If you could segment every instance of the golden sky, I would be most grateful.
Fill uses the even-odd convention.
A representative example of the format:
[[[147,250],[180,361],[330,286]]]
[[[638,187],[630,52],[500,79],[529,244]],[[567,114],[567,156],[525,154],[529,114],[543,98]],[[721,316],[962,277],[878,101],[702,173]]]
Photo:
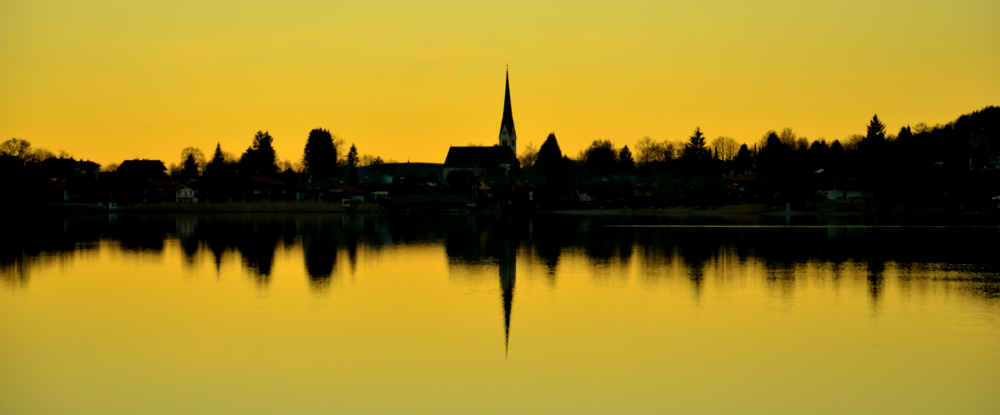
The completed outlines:
[[[596,1],[414,2],[392,1],[126,1],[0,0],[0,138],[20,137],[38,146],[107,164],[129,158],[157,158],[177,164],[182,148],[195,145],[209,155],[218,141],[227,152],[242,153],[258,129],[271,132],[280,159],[300,160],[308,131],[320,126],[358,146],[360,152],[402,161],[443,162],[449,145],[496,144],[502,112],[505,65],[510,65],[513,111],[520,150],[531,141],[537,146],[554,130],[564,152],[573,156],[598,137],[631,146],[643,136],[680,142],[699,125],[710,139],[722,135],[753,143],[767,130],[788,127],[809,138],[839,139],[861,131],[876,112],[894,134],[904,124],[951,122],[956,116],[1000,102],[1000,4],[994,0],[914,1]]]

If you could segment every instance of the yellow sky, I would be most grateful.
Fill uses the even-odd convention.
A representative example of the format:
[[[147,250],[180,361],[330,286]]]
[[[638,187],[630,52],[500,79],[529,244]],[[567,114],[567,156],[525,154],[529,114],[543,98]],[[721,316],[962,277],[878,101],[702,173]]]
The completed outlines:
[[[448,145],[495,144],[502,114],[504,68],[510,64],[513,109],[519,148],[532,141],[536,147],[554,130],[565,153],[575,155],[597,137],[632,146],[646,134],[658,140],[684,140],[697,125],[711,138],[723,135],[753,143],[767,130],[788,127],[809,138],[839,139],[862,131],[874,112],[895,132],[904,124],[951,122],[957,116],[1000,101],[1000,2],[989,0],[926,1],[708,1],[691,4],[657,1],[347,2],[161,1],[0,1],[0,138],[20,137],[38,146],[107,164],[137,157],[179,162],[181,149],[194,145],[209,155],[218,141],[227,152],[242,153],[258,129],[271,132],[280,159],[299,159],[310,128],[322,127],[357,145],[360,152],[397,160],[443,162]]]

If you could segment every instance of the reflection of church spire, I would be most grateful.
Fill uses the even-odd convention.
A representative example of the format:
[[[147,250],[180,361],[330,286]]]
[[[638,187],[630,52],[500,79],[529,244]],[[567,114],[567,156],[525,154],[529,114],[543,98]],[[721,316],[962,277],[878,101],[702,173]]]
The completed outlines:
[[[504,247],[502,255],[499,259],[499,273],[504,311],[505,337],[505,354],[509,343],[510,321],[516,276],[516,249],[508,244]]]

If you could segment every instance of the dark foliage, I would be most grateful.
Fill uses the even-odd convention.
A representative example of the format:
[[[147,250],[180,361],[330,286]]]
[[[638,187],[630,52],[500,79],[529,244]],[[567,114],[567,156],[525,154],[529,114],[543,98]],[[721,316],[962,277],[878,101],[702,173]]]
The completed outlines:
[[[305,172],[315,179],[319,180],[332,178],[336,172],[337,162],[337,151],[334,145],[332,136],[328,130],[318,128],[310,131],[304,150],[303,163],[305,168]]]
[[[240,162],[240,173],[248,175],[274,175],[277,171],[277,167],[276,163],[277,157],[273,145],[273,140],[269,133],[265,131],[258,131],[254,137],[252,145],[243,153]]]

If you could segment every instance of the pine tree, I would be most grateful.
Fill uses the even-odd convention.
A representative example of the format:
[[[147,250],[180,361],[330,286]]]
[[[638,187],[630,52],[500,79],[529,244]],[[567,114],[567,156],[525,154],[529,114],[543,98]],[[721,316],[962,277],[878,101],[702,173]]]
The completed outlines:
[[[870,122],[867,128],[867,132],[866,139],[870,141],[874,141],[881,142],[885,140],[886,132],[886,127],[878,118],[876,113]]]
[[[273,146],[273,140],[267,131],[258,131],[255,136],[252,145],[243,154],[240,161],[241,167],[247,174],[268,175],[273,175],[277,169],[276,162],[277,158]]]
[[[316,179],[324,179],[332,177],[336,171],[337,155],[336,148],[334,145],[332,135],[325,129],[316,128],[310,132],[304,149],[303,162],[306,172]]]
[[[221,144],[217,142],[217,147],[214,152],[212,159],[208,165],[216,164],[221,165],[225,163],[224,155],[221,149]]]
[[[700,131],[700,127],[698,127],[690,138],[683,151],[682,158],[689,161],[697,161],[710,159],[711,155],[707,148],[704,134]]]
[[[346,161],[348,168],[348,178],[347,182],[352,185],[356,185],[358,181],[357,176],[357,166],[359,161],[358,152],[353,142],[352,145],[348,152]]]
[[[627,175],[635,173],[635,163],[632,155],[627,145],[625,145],[619,152],[618,157],[618,161],[621,173]]]
[[[197,162],[193,154],[188,154],[183,164],[183,168],[181,172],[181,176],[186,179],[196,179],[199,175]]]

